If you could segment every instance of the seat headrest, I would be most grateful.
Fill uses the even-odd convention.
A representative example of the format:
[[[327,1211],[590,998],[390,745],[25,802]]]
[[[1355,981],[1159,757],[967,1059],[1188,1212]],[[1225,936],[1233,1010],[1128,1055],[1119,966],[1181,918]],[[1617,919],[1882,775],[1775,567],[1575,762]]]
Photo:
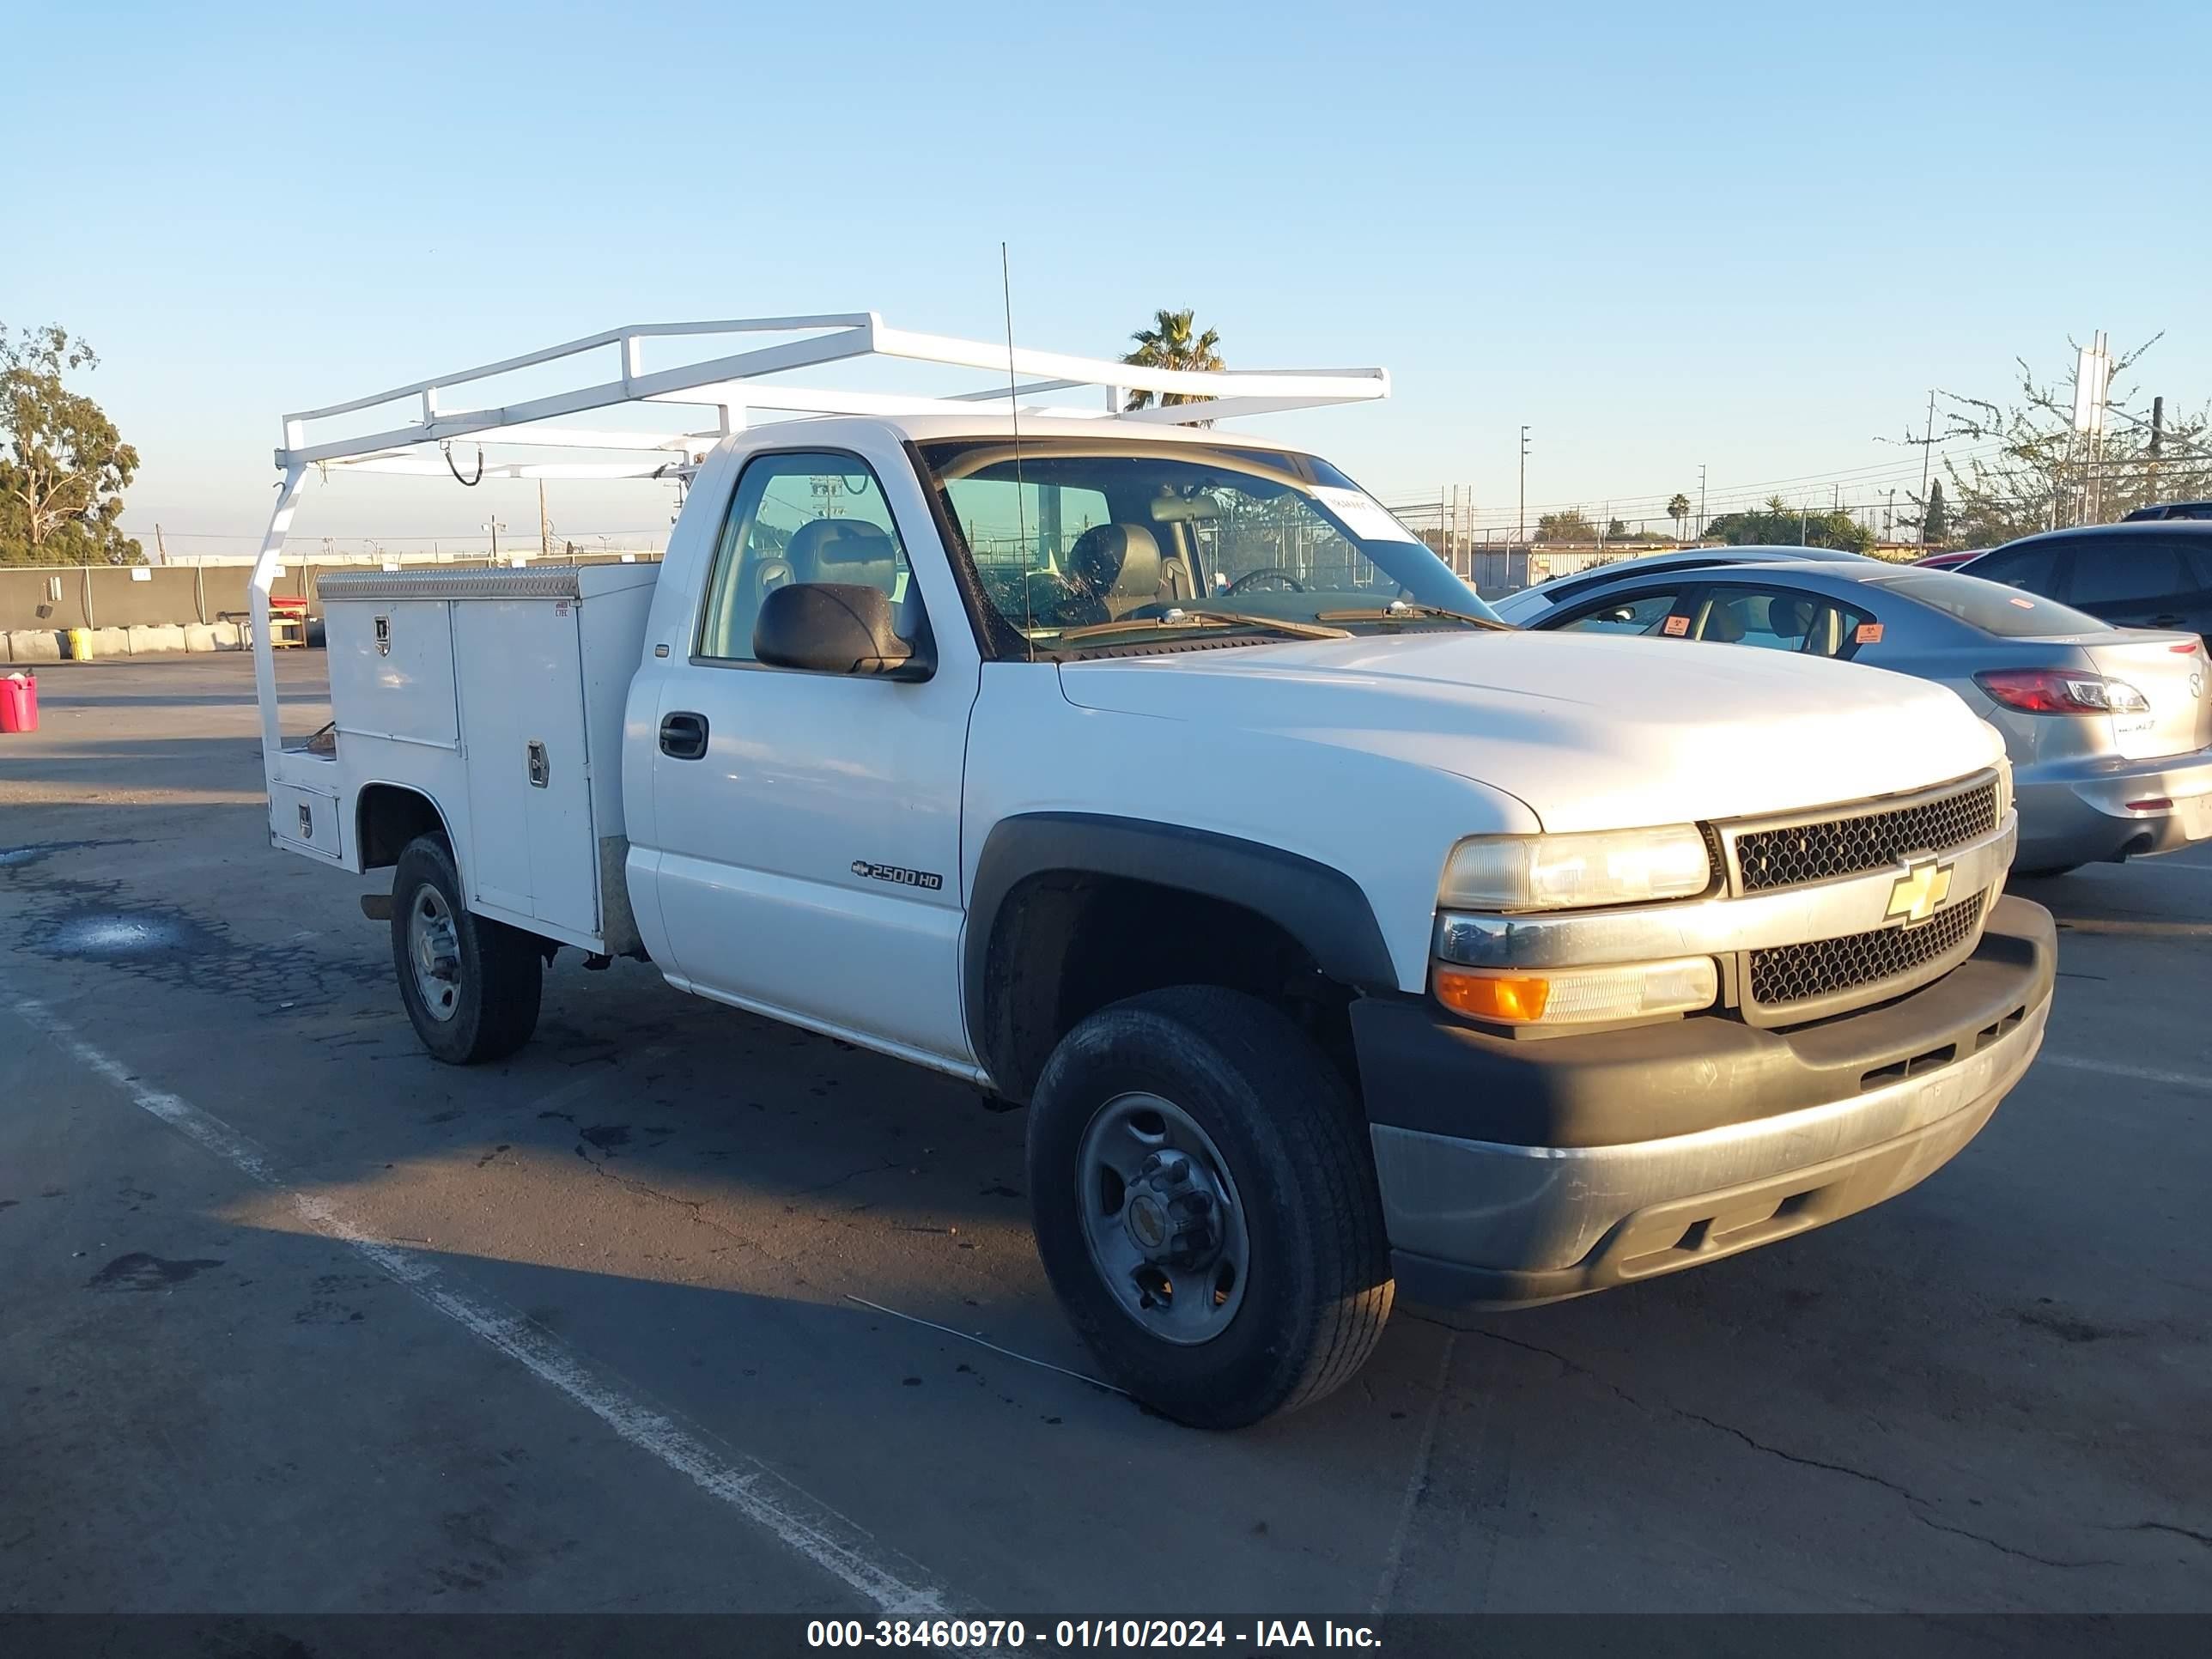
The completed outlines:
[[[888,564],[895,561],[895,549],[888,533],[881,527],[862,520],[846,519],[817,519],[804,526],[793,534],[787,551],[789,561],[805,580],[836,580],[837,567]]]
[[[1068,553],[1071,574],[1097,596],[1152,597],[1159,585],[1161,557],[1158,543],[1149,531],[1139,526],[1113,523],[1092,526],[1079,536]]]

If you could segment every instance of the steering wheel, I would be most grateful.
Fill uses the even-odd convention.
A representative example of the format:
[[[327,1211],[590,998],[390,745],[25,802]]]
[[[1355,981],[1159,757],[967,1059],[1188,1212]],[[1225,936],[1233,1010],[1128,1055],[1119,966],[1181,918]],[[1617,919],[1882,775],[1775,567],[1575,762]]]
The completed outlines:
[[[1303,592],[1306,591],[1302,582],[1291,572],[1278,567],[1265,567],[1250,571],[1233,581],[1225,591],[1227,594],[1234,595],[1263,582],[1283,586],[1291,592]]]

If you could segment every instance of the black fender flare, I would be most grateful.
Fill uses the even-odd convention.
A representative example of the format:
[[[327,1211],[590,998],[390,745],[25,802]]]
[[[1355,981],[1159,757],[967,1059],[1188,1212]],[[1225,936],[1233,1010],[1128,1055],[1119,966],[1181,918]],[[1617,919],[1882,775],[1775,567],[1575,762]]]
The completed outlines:
[[[970,887],[962,968],[964,1016],[975,1054],[994,1076],[1002,1075],[989,1004],[989,961],[1001,909],[1009,896],[1034,876],[1064,872],[1138,880],[1232,902],[1270,920],[1305,948],[1326,977],[1363,994],[1395,992],[1396,970],[1370,902],[1353,878],[1331,866],[1264,843],[1173,823],[1090,813],[1043,812],[1012,816],[995,823],[985,842]]]

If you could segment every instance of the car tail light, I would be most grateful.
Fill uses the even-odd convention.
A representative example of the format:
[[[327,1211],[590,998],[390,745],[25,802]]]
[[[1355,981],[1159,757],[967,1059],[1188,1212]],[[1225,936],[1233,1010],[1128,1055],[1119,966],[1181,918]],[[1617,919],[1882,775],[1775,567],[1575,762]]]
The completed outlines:
[[[2057,714],[2138,713],[2148,709],[2148,702],[2138,690],[2124,682],[2093,674],[2045,669],[1991,670],[1974,675],[1976,684],[2001,705],[2021,712]]]

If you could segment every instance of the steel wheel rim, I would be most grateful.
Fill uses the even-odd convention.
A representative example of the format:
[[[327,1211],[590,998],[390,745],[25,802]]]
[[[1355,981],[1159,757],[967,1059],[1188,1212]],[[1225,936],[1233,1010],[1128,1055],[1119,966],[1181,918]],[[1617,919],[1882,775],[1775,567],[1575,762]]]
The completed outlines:
[[[458,931],[452,912],[437,890],[427,884],[418,888],[410,903],[408,918],[408,954],[420,1000],[432,1018],[441,1023],[451,1020],[457,1012],[461,969]]]
[[[1158,1095],[1133,1091],[1111,1098],[1094,1113],[1079,1146],[1077,1178],[1079,1213],[1094,1268],[1124,1312],[1148,1333],[1180,1346],[1197,1346],[1218,1337],[1237,1316],[1249,1279],[1251,1243],[1243,1209],[1224,1159],[1211,1137],[1187,1112]]]

